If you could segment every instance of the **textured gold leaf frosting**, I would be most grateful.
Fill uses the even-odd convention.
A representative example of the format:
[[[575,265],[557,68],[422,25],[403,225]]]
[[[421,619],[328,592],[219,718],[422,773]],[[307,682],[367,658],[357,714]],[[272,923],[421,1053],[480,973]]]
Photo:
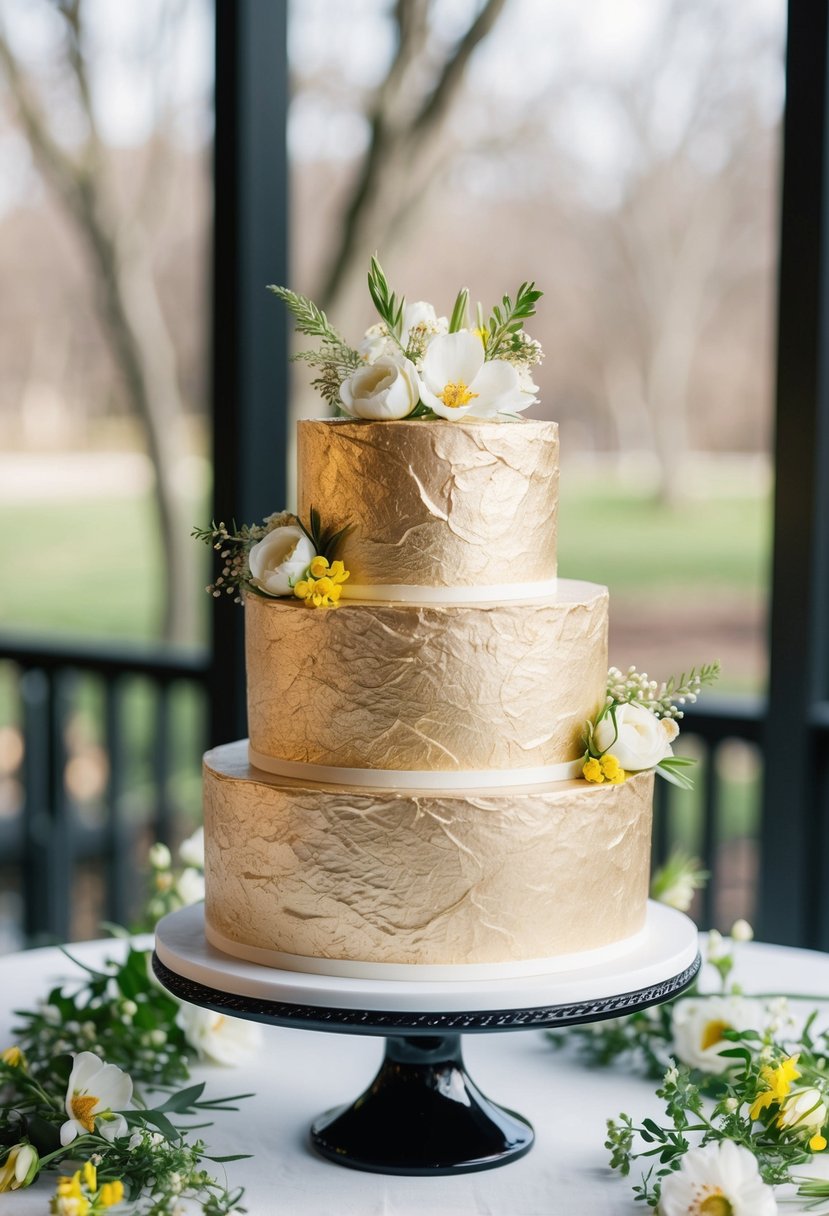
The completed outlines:
[[[541,582],[555,578],[558,486],[558,427],[554,422],[530,420],[494,422],[465,420],[461,421],[395,421],[315,420],[298,423],[298,490],[300,518],[307,519],[312,506],[318,509],[326,525],[336,528],[352,525],[338,552],[350,572],[353,585],[402,584],[423,587],[497,585],[512,581]]]
[[[207,922],[231,942],[303,956],[385,963],[423,964],[502,963],[591,949],[629,938],[643,926],[647,899],[653,773],[639,773],[621,785],[595,786],[579,780],[534,788],[458,793],[382,793],[273,778],[248,767],[244,742],[218,748],[205,757]]]
[[[601,586],[561,580],[555,599],[513,604],[427,607],[351,600],[334,609],[308,609],[302,602],[249,595],[245,603],[249,734],[252,748],[277,759],[344,767],[451,771],[512,768],[520,782],[520,769],[571,761],[581,755],[583,726],[604,701],[607,667],[607,590]]]

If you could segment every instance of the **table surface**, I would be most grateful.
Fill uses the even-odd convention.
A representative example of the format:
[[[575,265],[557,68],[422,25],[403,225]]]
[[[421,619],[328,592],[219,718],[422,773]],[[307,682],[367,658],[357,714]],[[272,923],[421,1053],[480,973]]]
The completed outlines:
[[[464,1055],[471,1077],[489,1098],[528,1117],[536,1131],[536,1143],[527,1156],[502,1168],[454,1177],[393,1177],[352,1171],[318,1158],[307,1145],[308,1126],[319,1113],[344,1102],[350,1102],[371,1082],[384,1054],[381,1039],[264,1026],[260,1056],[239,1068],[196,1065],[193,1079],[206,1081],[211,1095],[255,1091],[236,1113],[219,1113],[203,1134],[212,1153],[251,1153],[254,1159],[227,1165],[228,1182],[246,1186],[244,1205],[255,1216],[413,1216],[428,1212],[449,1216],[643,1216],[643,1205],[634,1203],[630,1183],[609,1171],[604,1143],[606,1119],[624,1110],[638,1118],[662,1114],[651,1085],[619,1070],[590,1070],[550,1047],[542,1031],[468,1035],[464,1040]],[[829,994],[829,955],[752,943],[738,946],[735,978],[748,992],[774,990]],[[0,957],[0,1047],[12,1042],[13,1008],[31,1008],[57,982],[78,973],[56,948]],[[3,1195],[2,1216],[40,1216],[47,1211],[53,1175],[29,1190]],[[73,955],[90,964],[118,951],[118,942],[73,945]],[[795,1214],[806,1210],[787,1196],[781,1212]],[[829,1163],[820,1162],[820,1172],[829,1176]]]

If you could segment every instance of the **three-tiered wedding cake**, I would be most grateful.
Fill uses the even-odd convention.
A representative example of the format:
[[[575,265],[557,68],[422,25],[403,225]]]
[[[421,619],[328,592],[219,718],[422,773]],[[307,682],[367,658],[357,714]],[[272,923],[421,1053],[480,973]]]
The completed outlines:
[[[584,780],[585,727],[606,705],[608,595],[599,585],[556,579],[558,436],[555,422],[417,418],[400,420],[325,420],[299,423],[299,521],[320,510],[330,534],[346,528],[336,552],[346,570],[321,611],[311,604],[314,579],[277,599],[251,590],[245,596],[249,740],[217,748],[205,756],[206,934],[226,954],[280,968],[345,976],[423,979],[534,974],[600,959],[626,950],[644,926],[648,888],[653,771],[647,768],[616,780]]]

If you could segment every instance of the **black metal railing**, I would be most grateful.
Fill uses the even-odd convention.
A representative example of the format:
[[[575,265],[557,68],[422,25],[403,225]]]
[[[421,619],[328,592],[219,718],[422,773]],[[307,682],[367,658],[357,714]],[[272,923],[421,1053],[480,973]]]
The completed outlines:
[[[146,865],[146,846],[156,839],[170,841],[198,813],[200,762],[205,740],[207,659],[203,654],[67,646],[0,639],[0,718],[7,746],[0,750],[0,889],[14,893],[20,935],[27,944],[91,934],[103,918],[127,924],[136,915],[143,895],[142,867]]]

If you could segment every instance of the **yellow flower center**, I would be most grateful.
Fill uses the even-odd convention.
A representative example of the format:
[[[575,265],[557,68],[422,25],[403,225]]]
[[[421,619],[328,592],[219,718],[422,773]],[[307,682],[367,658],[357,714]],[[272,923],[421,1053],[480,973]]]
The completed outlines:
[[[718,1189],[716,1193],[711,1194],[703,1200],[699,1207],[700,1216],[733,1216],[733,1207],[730,1201]]]
[[[471,399],[479,397],[479,394],[471,392],[468,387],[462,380],[456,383],[451,382],[446,384],[442,393],[436,394],[448,408],[457,408],[468,404]]]
[[[827,1139],[822,1134],[818,1133],[813,1135],[809,1141],[809,1147],[812,1152],[819,1152],[824,1150],[827,1146]]]
[[[705,1026],[701,1037],[700,1044],[701,1050],[706,1050],[723,1041],[725,1031],[732,1029],[731,1025],[727,1022],[722,1020],[711,1020]]]
[[[0,1059],[6,1064],[11,1067],[21,1067],[24,1062],[24,1058],[22,1050],[16,1046],[11,1046],[0,1053]]]
[[[73,1095],[71,1102],[72,1117],[90,1133],[94,1131],[94,1117],[92,1112],[100,1100],[96,1096],[81,1094]]]

